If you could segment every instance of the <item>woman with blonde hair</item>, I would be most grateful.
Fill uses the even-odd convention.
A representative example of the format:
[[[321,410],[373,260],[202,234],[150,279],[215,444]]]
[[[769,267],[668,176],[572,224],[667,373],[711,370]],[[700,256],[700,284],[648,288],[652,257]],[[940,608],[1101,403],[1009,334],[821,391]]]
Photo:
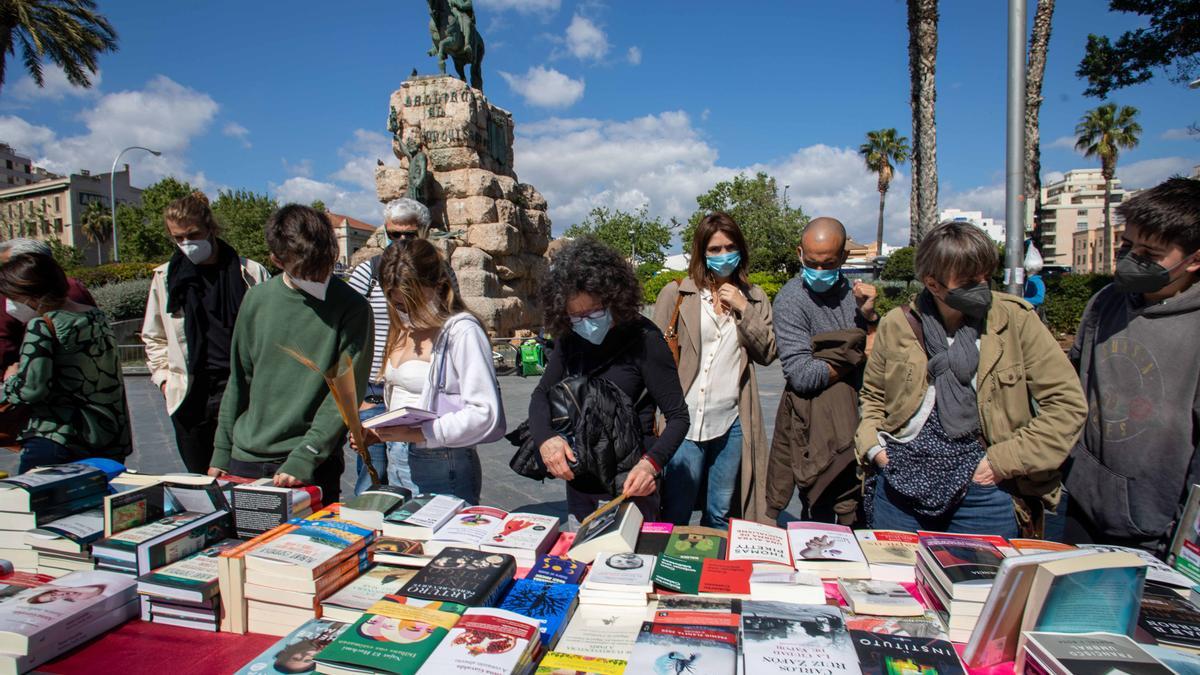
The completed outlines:
[[[389,301],[390,322],[382,374],[385,382],[385,398],[389,411],[408,406],[432,412],[437,417],[418,426],[383,428],[368,432],[367,443],[388,442],[387,482],[420,493],[452,494],[474,505],[479,503],[482,475],[476,445],[497,440],[505,433],[505,416],[491,356],[491,346],[480,320],[470,313],[456,292],[438,250],[427,241],[418,239],[396,243],[385,250],[380,263],[380,284]]]
[[[203,192],[195,191],[170,203],[163,213],[167,231],[177,248],[170,260],[154,270],[141,334],[152,379],[164,395],[183,463],[189,472],[205,473],[210,465],[220,405],[230,373],[229,359],[234,323],[247,289],[271,277],[264,266],[241,255],[219,237],[220,228]]]

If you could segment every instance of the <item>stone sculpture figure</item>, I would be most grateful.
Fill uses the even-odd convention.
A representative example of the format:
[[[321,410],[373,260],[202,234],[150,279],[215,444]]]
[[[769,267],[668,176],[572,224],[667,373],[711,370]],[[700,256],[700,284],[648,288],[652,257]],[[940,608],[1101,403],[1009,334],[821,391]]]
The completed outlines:
[[[459,78],[466,82],[465,66],[471,65],[471,87],[482,91],[482,76],[481,65],[484,54],[484,43],[476,25],[472,0],[427,0],[430,14],[430,32],[434,47],[428,53],[438,58],[440,73],[446,74],[446,56],[452,57]]]
[[[401,148],[408,160],[408,181],[407,196],[427,206],[430,206],[428,184],[428,162],[426,154],[421,148],[420,134],[411,134],[400,143]]]

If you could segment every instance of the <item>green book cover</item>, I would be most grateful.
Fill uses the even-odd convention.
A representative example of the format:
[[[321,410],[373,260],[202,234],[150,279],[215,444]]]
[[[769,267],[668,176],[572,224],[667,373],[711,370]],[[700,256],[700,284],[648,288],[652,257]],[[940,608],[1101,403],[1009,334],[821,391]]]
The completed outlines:
[[[397,602],[398,597],[377,602],[363,616],[318,654],[316,659],[319,664],[341,665],[368,669],[372,672],[401,673],[415,673],[459,620],[463,607],[450,603],[410,601]]]
[[[678,559],[701,560],[708,558],[715,559],[724,559],[727,541],[726,533],[712,528],[700,527],[675,527],[669,539],[664,554]]]
[[[652,579],[655,586],[670,591],[692,595],[697,594],[702,570],[702,561],[679,558],[664,554],[658,557]]]

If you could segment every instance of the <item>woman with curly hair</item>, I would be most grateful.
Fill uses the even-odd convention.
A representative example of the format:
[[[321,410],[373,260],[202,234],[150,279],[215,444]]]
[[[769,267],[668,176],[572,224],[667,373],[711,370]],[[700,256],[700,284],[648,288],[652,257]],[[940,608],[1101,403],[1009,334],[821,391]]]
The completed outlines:
[[[567,503],[569,514],[580,521],[611,495],[583,492],[570,484],[576,478],[569,466],[585,448],[575,447],[552,428],[548,394],[555,385],[571,376],[583,374],[607,380],[632,401],[641,439],[640,458],[627,473],[617,474],[618,490],[634,499],[646,520],[656,518],[659,504],[658,479],[688,432],[689,418],[675,363],[659,328],[640,314],[641,290],[632,268],[617,252],[589,236],[570,243],[557,254],[541,288],[545,328],[557,337],[541,380],[531,396],[528,427],[550,474],[567,481]],[[656,438],[654,426],[656,409],[663,411],[667,425]]]

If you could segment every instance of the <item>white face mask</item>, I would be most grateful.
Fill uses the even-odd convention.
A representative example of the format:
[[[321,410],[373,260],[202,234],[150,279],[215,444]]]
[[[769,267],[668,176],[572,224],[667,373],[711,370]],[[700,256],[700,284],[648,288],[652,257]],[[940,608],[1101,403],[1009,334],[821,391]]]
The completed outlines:
[[[38,316],[38,313],[30,307],[22,303],[13,301],[12,299],[6,299],[6,310],[9,315],[24,324]]]
[[[181,252],[194,264],[200,264],[207,260],[211,257],[213,250],[213,245],[209,239],[201,240],[185,240],[177,244]]]
[[[319,300],[324,301],[326,296],[331,277],[327,277],[322,281],[310,281],[297,278],[285,272],[285,276],[295,288]]]

